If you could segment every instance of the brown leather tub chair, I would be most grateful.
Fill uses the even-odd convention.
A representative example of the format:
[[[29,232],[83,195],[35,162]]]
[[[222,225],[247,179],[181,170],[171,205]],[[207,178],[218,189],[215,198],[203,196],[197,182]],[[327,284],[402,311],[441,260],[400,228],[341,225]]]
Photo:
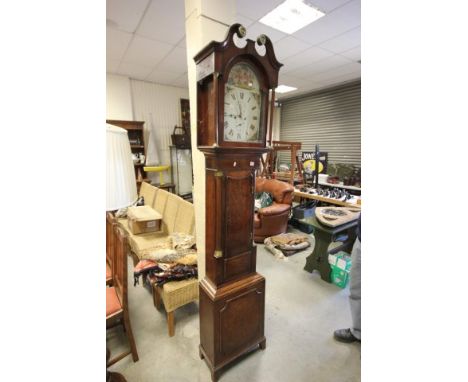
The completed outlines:
[[[263,243],[265,238],[286,232],[287,228],[288,220],[293,198],[294,187],[288,183],[274,179],[256,178],[256,192],[266,192],[271,194],[274,201],[272,205],[258,210],[254,215],[254,241],[257,243]]]

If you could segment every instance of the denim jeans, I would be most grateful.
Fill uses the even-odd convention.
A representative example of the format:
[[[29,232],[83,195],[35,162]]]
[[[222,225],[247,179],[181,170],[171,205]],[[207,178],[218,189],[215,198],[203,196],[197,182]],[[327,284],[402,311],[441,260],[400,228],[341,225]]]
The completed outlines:
[[[352,267],[350,273],[350,294],[349,298],[351,311],[352,320],[352,324],[351,331],[356,338],[361,339],[361,242],[357,237],[352,250],[351,258],[352,256]]]

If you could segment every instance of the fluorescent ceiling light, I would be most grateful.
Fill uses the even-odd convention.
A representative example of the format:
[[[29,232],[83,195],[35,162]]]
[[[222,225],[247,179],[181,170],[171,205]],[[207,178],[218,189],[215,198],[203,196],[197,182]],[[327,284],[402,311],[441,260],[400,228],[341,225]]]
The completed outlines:
[[[258,21],[264,24],[286,33],[291,34],[311,23],[324,16],[325,14],[308,3],[307,0],[286,0]]]
[[[284,85],[279,85],[275,90],[276,93],[285,93],[290,92],[298,89],[295,87],[288,86]]]

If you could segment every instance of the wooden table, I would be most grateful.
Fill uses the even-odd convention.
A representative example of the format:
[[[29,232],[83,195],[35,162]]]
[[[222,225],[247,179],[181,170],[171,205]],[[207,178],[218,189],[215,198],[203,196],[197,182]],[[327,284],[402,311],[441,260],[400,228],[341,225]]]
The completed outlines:
[[[361,188],[359,187],[346,185],[340,184],[331,183],[320,181],[317,183],[321,186],[326,186],[332,188],[339,188],[357,192],[361,193]]]
[[[354,203],[347,201],[346,202],[342,201],[332,198],[330,198],[315,194],[311,194],[299,191],[296,188],[293,194],[295,196],[297,196],[303,198],[317,200],[323,202],[340,206],[357,208],[361,208],[361,204]]]
[[[356,230],[358,219],[336,227],[329,227],[322,224],[313,215],[313,217],[302,219],[299,221],[311,225],[314,229],[313,233],[315,238],[315,244],[313,252],[306,258],[305,270],[312,273],[314,269],[318,270],[323,280],[331,283],[331,268],[328,262],[328,255],[343,251],[351,253],[352,247],[356,238]],[[330,244],[336,241],[342,241],[342,244],[330,250],[329,249]]]

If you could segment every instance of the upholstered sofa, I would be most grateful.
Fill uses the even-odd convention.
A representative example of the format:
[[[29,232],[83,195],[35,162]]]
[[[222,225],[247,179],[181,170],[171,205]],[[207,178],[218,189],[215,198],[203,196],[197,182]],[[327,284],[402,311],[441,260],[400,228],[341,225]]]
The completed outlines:
[[[127,219],[118,219],[119,223],[128,234],[128,241],[131,251],[134,263],[135,264],[141,259],[144,254],[156,248],[168,240],[169,236],[174,233],[185,233],[195,236],[195,216],[193,204],[174,194],[170,193],[165,190],[143,182],[140,188],[139,195],[144,197],[145,205],[149,205],[162,215],[162,228],[160,232],[139,234],[135,235],[129,230],[128,226]]]
[[[151,206],[162,215],[162,226],[160,232],[150,233],[146,233],[134,235],[129,229],[127,219],[118,219],[118,223],[127,232],[127,240],[134,265],[136,265],[144,256],[153,249],[163,247],[167,245],[170,236],[177,233],[183,233],[195,236],[195,220],[194,207],[192,203],[186,201],[180,197],[165,190],[143,182],[140,188],[139,195],[144,197],[145,205]],[[174,336],[175,332],[175,320],[174,311],[179,307],[198,300],[198,281],[195,277],[180,281],[172,281],[166,282],[161,288],[153,283],[153,297],[155,306],[159,308],[163,302],[167,315],[167,320],[169,336]]]
[[[293,198],[294,187],[288,183],[274,179],[256,178],[256,192],[266,192],[272,195],[274,201],[272,205],[262,208],[255,212],[254,217],[254,241],[262,244],[265,238],[286,232],[290,212]]]

